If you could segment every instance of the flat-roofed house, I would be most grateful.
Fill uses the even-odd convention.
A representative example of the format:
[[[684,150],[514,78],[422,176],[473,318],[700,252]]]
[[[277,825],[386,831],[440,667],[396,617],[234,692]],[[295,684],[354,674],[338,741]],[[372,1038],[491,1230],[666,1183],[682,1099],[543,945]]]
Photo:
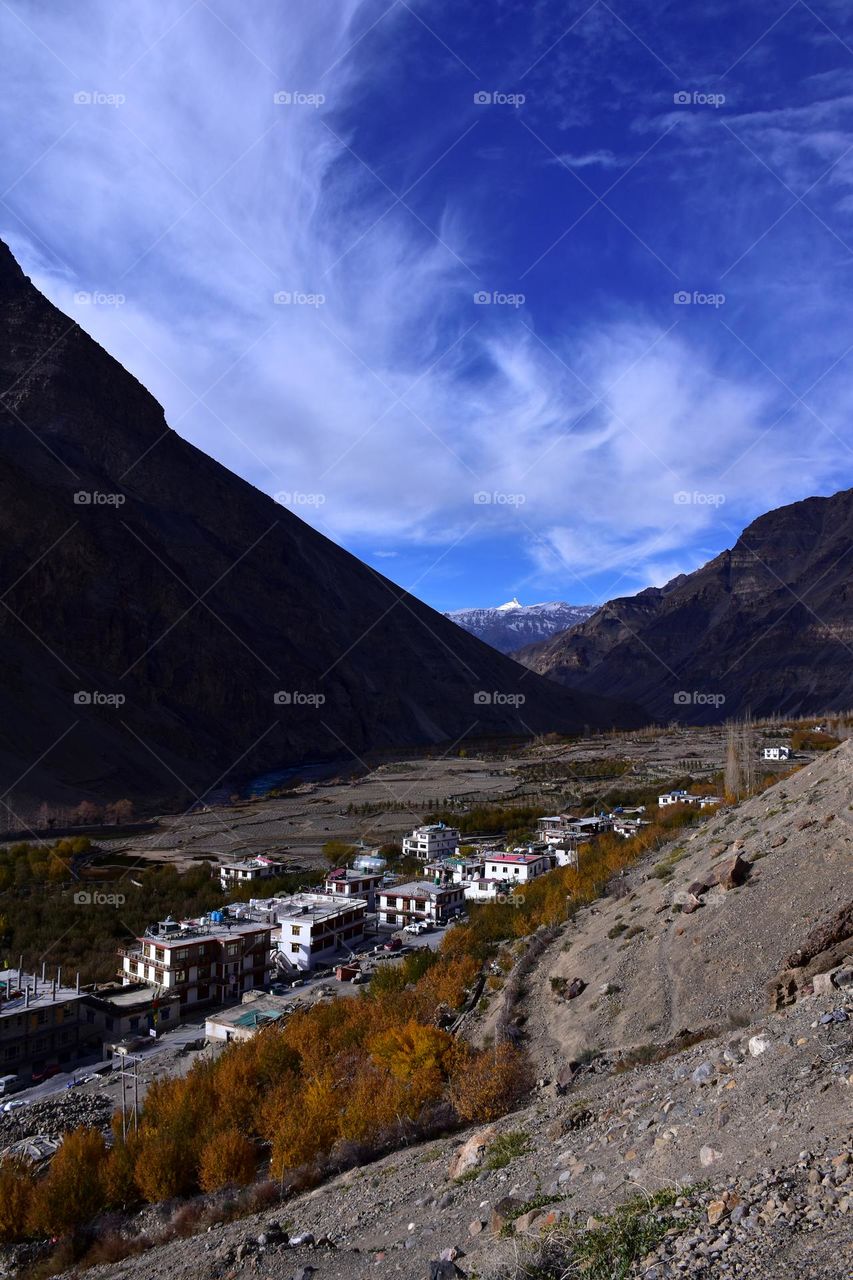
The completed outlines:
[[[362,943],[365,931],[366,899],[350,895],[304,892],[265,899],[252,899],[248,904],[235,904],[235,910],[240,918],[252,917],[266,922],[271,928],[278,966],[306,972],[319,963],[327,963],[342,955],[348,955]]]
[[[459,912],[464,905],[464,888],[462,884],[451,884],[438,885],[425,879],[384,888],[379,892],[379,916],[381,921],[398,927],[420,921],[432,924],[443,922]]]
[[[179,994],[181,1008],[204,1003],[227,1003],[239,1000],[244,992],[264,986],[270,967],[271,927],[259,920],[236,920],[225,910],[197,919],[178,922],[170,919],[153,926],[132,945],[118,949],[123,962],[120,971],[124,985],[142,982]]]

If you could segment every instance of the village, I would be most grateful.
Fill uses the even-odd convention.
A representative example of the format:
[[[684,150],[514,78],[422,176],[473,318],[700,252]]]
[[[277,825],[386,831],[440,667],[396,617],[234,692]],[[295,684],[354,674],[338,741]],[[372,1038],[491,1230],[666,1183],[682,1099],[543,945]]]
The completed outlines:
[[[152,1079],[186,1073],[198,1052],[214,1053],[316,1004],[359,993],[381,966],[401,962],[424,948],[436,951],[446,933],[482,904],[522,905],[526,887],[555,869],[578,867],[601,836],[630,841],[666,812],[713,813],[724,801],[709,784],[722,763],[722,735],[701,733],[696,786],[665,789],[637,804],[581,803],[581,813],[560,811],[535,818],[523,842],[463,829],[445,820],[420,822],[398,837],[397,856],[388,856],[389,845],[356,840],[345,863],[305,877],[312,882],[287,893],[273,887],[293,872],[292,854],[256,848],[234,856],[222,851],[216,870],[222,904],[194,917],[165,914],[118,947],[112,982],[85,982],[67,966],[43,964],[34,972],[18,956],[0,971],[0,1148],[39,1160],[50,1159],[55,1144],[25,1119],[25,1109],[65,1094],[65,1101],[94,1094],[106,1106],[104,1089],[119,1088],[122,1109],[137,1110]],[[511,785],[529,788],[529,767],[487,771],[481,759],[464,762],[465,778],[476,768],[486,793],[501,801]],[[771,746],[752,746],[752,758],[785,765],[795,753],[775,740]],[[391,805],[380,819],[383,836],[400,832],[400,818]],[[674,767],[643,764],[641,780],[676,775]],[[539,749],[532,769],[562,757],[563,748]],[[683,746],[662,732],[664,761]],[[648,758],[648,743],[641,737],[633,744],[640,760]],[[461,775],[449,760],[441,783]],[[432,762],[424,762],[422,777],[434,777]]]
[[[391,871],[377,848],[360,850],[349,865],[331,869],[316,890],[230,902],[200,918],[159,920],[117,954],[120,986],[82,988],[78,974],[70,984],[60,968],[28,974],[21,966],[0,971],[0,1097],[66,1072],[74,1079],[74,1066],[137,1054],[189,1017],[204,1011],[203,1032],[206,1040],[226,1042],[247,1037],[301,1006],[293,993],[317,981],[357,986],[368,980],[378,963],[406,953],[417,938],[430,947],[475,903],[514,902],[529,883],[559,866],[577,866],[585,847],[607,832],[629,839],[650,822],[643,806],[585,817],[562,814],[539,818],[535,840],[522,847],[506,848],[485,838],[464,841],[459,830],[442,822],[418,825],[402,838],[403,861],[418,863],[416,874],[406,877]],[[220,866],[220,881],[225,899],[236,884],[262,892],[264,883],[282,874],[284,865],[260,855]],[[659,795],[658,805],[718,806],[721,797],[672,792]]]

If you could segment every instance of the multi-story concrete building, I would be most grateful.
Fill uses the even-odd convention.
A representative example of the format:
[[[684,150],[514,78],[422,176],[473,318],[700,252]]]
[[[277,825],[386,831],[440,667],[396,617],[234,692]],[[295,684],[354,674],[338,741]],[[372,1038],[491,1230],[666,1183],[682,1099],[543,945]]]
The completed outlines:
[[[271,930],[275,951],[274,960],[278,968],[306,971],[319,963],[327,963],[356,949],[364,938],[367,904],[366,899],[345,895],[306,892],[266,899],[252,899],[248,904],[235,904],[234,910],[240,919],[252,918],[266,923]]]
[[[152,927],[133,945],[118,950],[123,962],[119,972],[125,985],[143,982],[179,996],[182,1009],[197,1004],[239,1001],[244,992],[264,985],[270,968],[271,930],[269,925],[256,921],[239,921],[225,910],[200,919],[180,922],[169,919]]]
[[[9,1088],[34,1083],[61,1070],[72,1070],[77,1062],[87,1058],[100,1057],[102,1040],[94,1011],[88,1007],[85,993],[80,991],[78,976],[74,986],[63,986],[59,969],[54,979],[46,978],[44,969],[40,978],[21,969],[2,969],[0,973],[0,1077],[15,1077]]]
[[[324,882],[324,888],[327,894],[365,899],[367,911],[375,911],[376,895],[383,882],[383,874],[378,871],[362,871],[351,868],[340,868],[329,873]]]
[[[284,864],[260,855],[254,858],[220,865],[220,878],[223,889],[227,890],[247,884],[251,884],[283,875],[286,869]]]
[[[464,905],[464,885],[457,884],[438,885],[427,880],[421,880],[383,888],[379,894],[379,916],[381,921],[387,924],[402,926],[415,922],[422,921],[433,924],[443,922],[459,912]]]
[[[593,837],[610,829],[612,825],[611,817],[603,814],[587,817],[576,817],[566,814],[539,818],[538,827],[539,839],[550,845],[564,845],[568,842],[575,842]]]
[[[451,883],[465,885],[482,876],[483,872],[483,855],[467,857],[457,856],[436,860],[427,864],[424,870],[425,874],[436,883],[441,884]]]
[[[453,854],[460,842],[460,833],[458,829],[447,826],[443,823],[435,823],[417,827],[402,840],[403,857],[414,857],[421,861],[427,862]]]

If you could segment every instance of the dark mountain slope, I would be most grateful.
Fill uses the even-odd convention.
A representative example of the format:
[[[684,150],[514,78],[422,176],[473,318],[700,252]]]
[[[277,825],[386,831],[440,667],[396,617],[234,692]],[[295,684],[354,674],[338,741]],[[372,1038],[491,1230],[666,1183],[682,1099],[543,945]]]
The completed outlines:
[[[733,546],[697,571],[631,597],[611,601],[587,622],[544,643],[520,650],[515,656],[528,667],[580,692],[602,693],[639,702],[650,715],[701,723],[743,712],[790,715],[811,710],[847,708],[853,704],[853,489],[825,498],[812,498],[769,512],[752,523]]]
[[[373,571],[172,432],[154,398],[96,343],[38,293],[0,243],[0,791],[23,799],[132,795],[154,802],[204,791],[222,776],[238,776],[312,759],[346,757],[376,748],[447,742],[462,737],[637,722],[637,711],[557,690],[552,683],[533,678]],[[525,695],[524,705],[475,702],[477,691]],[[102,700],[104,695],[126,699],[120,707]],[[274,700],[278,691],[292,695],[290,703]]]

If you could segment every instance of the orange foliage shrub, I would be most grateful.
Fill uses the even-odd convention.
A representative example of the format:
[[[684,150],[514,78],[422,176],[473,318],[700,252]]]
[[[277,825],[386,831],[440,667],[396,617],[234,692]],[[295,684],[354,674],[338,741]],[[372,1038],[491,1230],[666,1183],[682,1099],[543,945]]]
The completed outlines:
[[[411,1020],[402,1027],[390,1029],[377,1037],[370,1046],[372,1057],[377,1064],[385,1066],[392,1076],[404,1086],[408,1114],[414,1116],[425,1103],[435,1100],[441,1096],[453,1056],[454,1040],[449,1034],[435,1027],[421,1024]]]
[[[51,1236],[63,1236],[86,1224],[106,1206],[106,1192],[103,1176],[106,1152],[103,1136],[99,1131],[81,1126],[65,1136],[62,1144],[51,1162],[47,1176],[35,1185],[29,1211],[28,1226],[36,1233]]]
[[[530,1066],[525,1054],[507,1042],[460,1059],[454,1072],[450,1090],[450,1099],[459,1116],[466,1121],[491,1121],[506,1113],[529,1091],[532,1082]]]
[[[33,1175],[30,1163],[20,1157],[8,1156],[0,1160],[0,1242],[9,1243],[21,1240],[25,1237],[33,1191]]]
[[[208,1192],[217,1190],[228,1185],[245,1185],[253,1180],[257,1163],[257,1153],[254,1144],[239,1130],[233,1127],[218,1131],[206,1144],[201,1152],[199,1168],[199,1183],[202,1190]]]

